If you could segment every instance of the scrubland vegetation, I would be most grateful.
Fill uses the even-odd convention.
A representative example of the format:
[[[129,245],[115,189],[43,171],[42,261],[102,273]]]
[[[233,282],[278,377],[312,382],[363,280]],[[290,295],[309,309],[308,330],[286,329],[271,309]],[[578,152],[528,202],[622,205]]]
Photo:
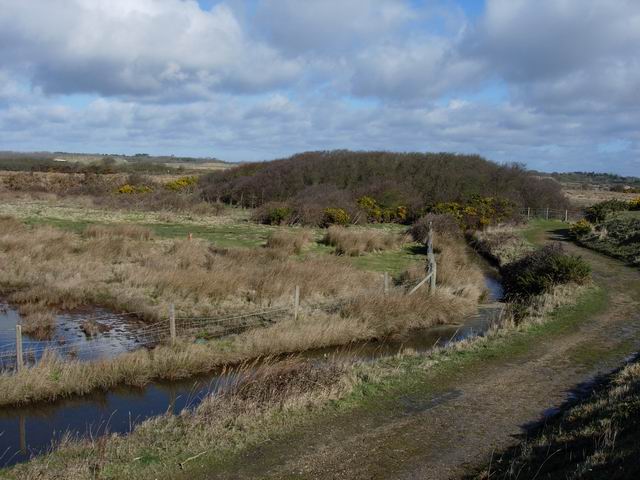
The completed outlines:
[[[130,173],[134,172],[152,174],[180,173],[186,170],[196,169],[202,166],[221,168],[229,167],[230,164],[214,158],[200,158],[165,156],[152,156],[145,154],[138,154],[130,156],[122,155],[76,154],[59,152],[55,153],[47,152],[21,153],[17,152],[0,152],[0,171],[37,172],[79,173],[109,174],[118,173]]]
[[[476,232],[471,235],[472,244],[483,254],[499,265],[502,276],[506,299],[510,304],[510,310],[514,321],[518,322],[525,318],[538,318],[547,313],[548,305],[557,305],[553,297],[560,295],[566,295],[573,290],[590,282],[591,272],[589,264],[580,257],[566,253],[562,245],[557,243],[537,248],[523,238],[522,232],[510,227],[489,228],[482,232]]]
[[[202,179],[201,184],[204,197],[210,201],[238,204],[248,207],[260,207],[255,217],[259,221],[272,224],[297,223],[319,226],[366,222],[386,222],[411,223],[429,211],[453,214],[470,226],[480,225],[498,222],[512,215],[514,206],[542,207],[552,205],[559,207],[567,204],[558,182],[533,175],[517,165],[501,166],[476,156],[437,154],[333,151],[304,153],[285,159],[264,163],[244,164],[226,171],[213,173]]]
[[[579,243],[600,252],[622,260],[640,267],[640,196],[630,201],[611,200],[598,203],[586,209],[585,219],[572,225],[571,232]]]
[[[203,201],[194,176],[184,176],[174,175],[154,176],[138,174],[101,174],[89,173],[77,174],[30,172],[0,172],[0,195],[10,200],[17,195],[22,195],[49,200],[60,198],[74,201],[82,206],[108,209],[177,212],[187,212],[203,215],[219,215],[223,209],[221,205]]]

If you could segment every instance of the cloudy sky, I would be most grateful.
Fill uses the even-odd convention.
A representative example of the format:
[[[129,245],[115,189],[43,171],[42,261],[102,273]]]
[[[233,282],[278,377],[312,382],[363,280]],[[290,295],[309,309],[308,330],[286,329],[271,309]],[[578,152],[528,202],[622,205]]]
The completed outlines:
[[[473,152],[497,161],[517,161],[542,170],[595,170],[640,175],[640,0],[0,0],[0,150],[50,150],[214,156],[232,161],[269,159],[301,151],[332,148]]]

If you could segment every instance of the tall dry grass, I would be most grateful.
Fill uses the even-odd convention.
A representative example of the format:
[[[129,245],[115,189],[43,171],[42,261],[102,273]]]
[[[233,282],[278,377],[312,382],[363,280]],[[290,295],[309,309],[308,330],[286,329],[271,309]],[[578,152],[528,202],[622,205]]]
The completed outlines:
[[[89,238],[100,239],[106,238],[110,239],[115,238],[122,237],[134,240],[138,240],[145,241],[154,239],[154,232],[149,228],[137,225],[129,224],[122,224],[110,226],[96,225],[88,226],[84,231],[84,236]]]
[[[368,229],[349,228],[338,226],[330,226],[324,237],[323,242],[327,245],[334,247],[337,255],[357,256],[368,253],[394,249],[399,247],[408,240],[408,236],[390,232]]]
[[[20,305],[19,310],[21,320],[22,332],[39,340],[48,340],[52,338],[56,325],[56,318],[55,313],[45,305],[38,303],[29,303]]]
[[[139,227],[90,227],[81,235],[46,227],[28,227],[12,219],[0,219],[0,291],[9,295],[9,300],[18,304],[39,303],[52,307],[69,309],[84,305],[99,305],[119,311],[140,312],[142,317],[156,319],[164,317],[171,303],[175,304],[177,313],[184,316],[210,316],[288,304],[295,285],[299,285],[309,299],[321,300],[338,296],[345,296],[360,289],[369,289],[378,283],[376,274],[355,269],[344,259],[314,256],[302,259],[291,257],[282,251],[271,249],[219,249],[202,240],[154,240],[149,231]]]
[[[532,251],[534,247],[524,240],[521,234],[516,228],[509,226],[498,226],[496,227],[489,227],[484,231],[477,231],[473,233],[472,241],[476,249],[481,253],[492,260],[500,266],[503,266],[521,258],[528,253]]]
[[[299,229],[295,231],[277,230],[271,233],[267,239],[266,248],[280,251],[286,254],[300,254],[310,243],[313,238],[313,232],[306,229]]]

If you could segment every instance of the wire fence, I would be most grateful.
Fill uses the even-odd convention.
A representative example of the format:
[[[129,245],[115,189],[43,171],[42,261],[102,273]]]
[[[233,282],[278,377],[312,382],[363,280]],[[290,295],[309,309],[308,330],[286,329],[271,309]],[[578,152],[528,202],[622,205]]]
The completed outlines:
[[[129,332],[135,337],[135,346],[124,350],[115,348],[113,343],[97,343],[87,339],[80,339],[61,343],[57,340],[33,342],[29,340],[23,344],[22,337],[17,335],[16,342],[0,344],[0,371],[20,370],[23,365],[34,366],[45,354],[54,354],[60,358],[93,360],[143,348],[150,348],[182,338],[195,339],[209,339],[222,337],[251,329],[265,327],[285,318],[297,318],[301,311],[308,312],[319,310],[333,313],[349,303],[374,296],[410,293],[415,287],[424,283],[423,279],[407,282],[397,285],[389,285],[389,277],[385,273],[382,284],[378,287],[362,290],[355,294],[323,300],[313,300],[300,302],[295,296],[292,303],[252,311],[220,316],[175,316],[170,313],[168,318],[149,324],[142,325]],[[134,318],[145,311],[120,314],[104,314],[85,317],[80,321],[87,320],[100,321],[116,317],[125,318]],[[9,334],[17,334],[13,329],[3,329],[0,333]],[[17,347],[18,341],[24,347],[21,356]],[[300,294],[296,286],[296,295]]]
[[[531,208],[527,207],[520,210],[520,215],[528,219],[535,219],[558,220],[566,222],[574,222],[579,220],[585,218],[585,214],[584,210],[576,209],[564,209],[542,208]]]

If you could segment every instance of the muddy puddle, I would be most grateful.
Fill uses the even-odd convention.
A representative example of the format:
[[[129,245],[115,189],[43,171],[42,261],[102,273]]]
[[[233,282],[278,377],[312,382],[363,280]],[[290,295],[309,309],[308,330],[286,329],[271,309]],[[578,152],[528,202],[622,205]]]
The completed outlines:
[[[34,456],[48,451],[66,435],[76,438],[90,436],[94,437],[110,433],[129,433],[135,426],[148,418],[168,413],[173,414],[195,407],[205,398],[233,380],[233,376],[217,373],[178,382],[157,382],[142,388],[124,387],[48,404],[32,405],[20,408],[0,408],[0,466],[6,466],[25,461]],[[347,347],[322,349],[304,353],[304,357],[320,362],[329,358],[362,360],[367,361],[409,350],[424,352],[434,348],[482,334],[487,331],[498,318],[503,306],[496,302],[502,298],[502,288],[498,279],[493,272],[487,271],[486,282],[489,293],[487,303],[480,308],[478,314],[467,319],[461,325],[446,325],[414,332],[404,338],[358,344]],[[104,351],[111,355],[136,348],[138,344],[134,331],[135,326],[120,317],[113,316],[114,328],[102,338],[88,339],[77,325],[79,317],[68,314],[68,319],[60,323],[59,335],[82,342],[83,336],[88,344],[78,349],[77,357],[90,359]],[[16,312],[7,307],[2,322],[2,329],[14,327],[18,318]],[[106,345],[104,349],[93,349],[97,344]],[[101,313],[108,317],[108,312]]]

